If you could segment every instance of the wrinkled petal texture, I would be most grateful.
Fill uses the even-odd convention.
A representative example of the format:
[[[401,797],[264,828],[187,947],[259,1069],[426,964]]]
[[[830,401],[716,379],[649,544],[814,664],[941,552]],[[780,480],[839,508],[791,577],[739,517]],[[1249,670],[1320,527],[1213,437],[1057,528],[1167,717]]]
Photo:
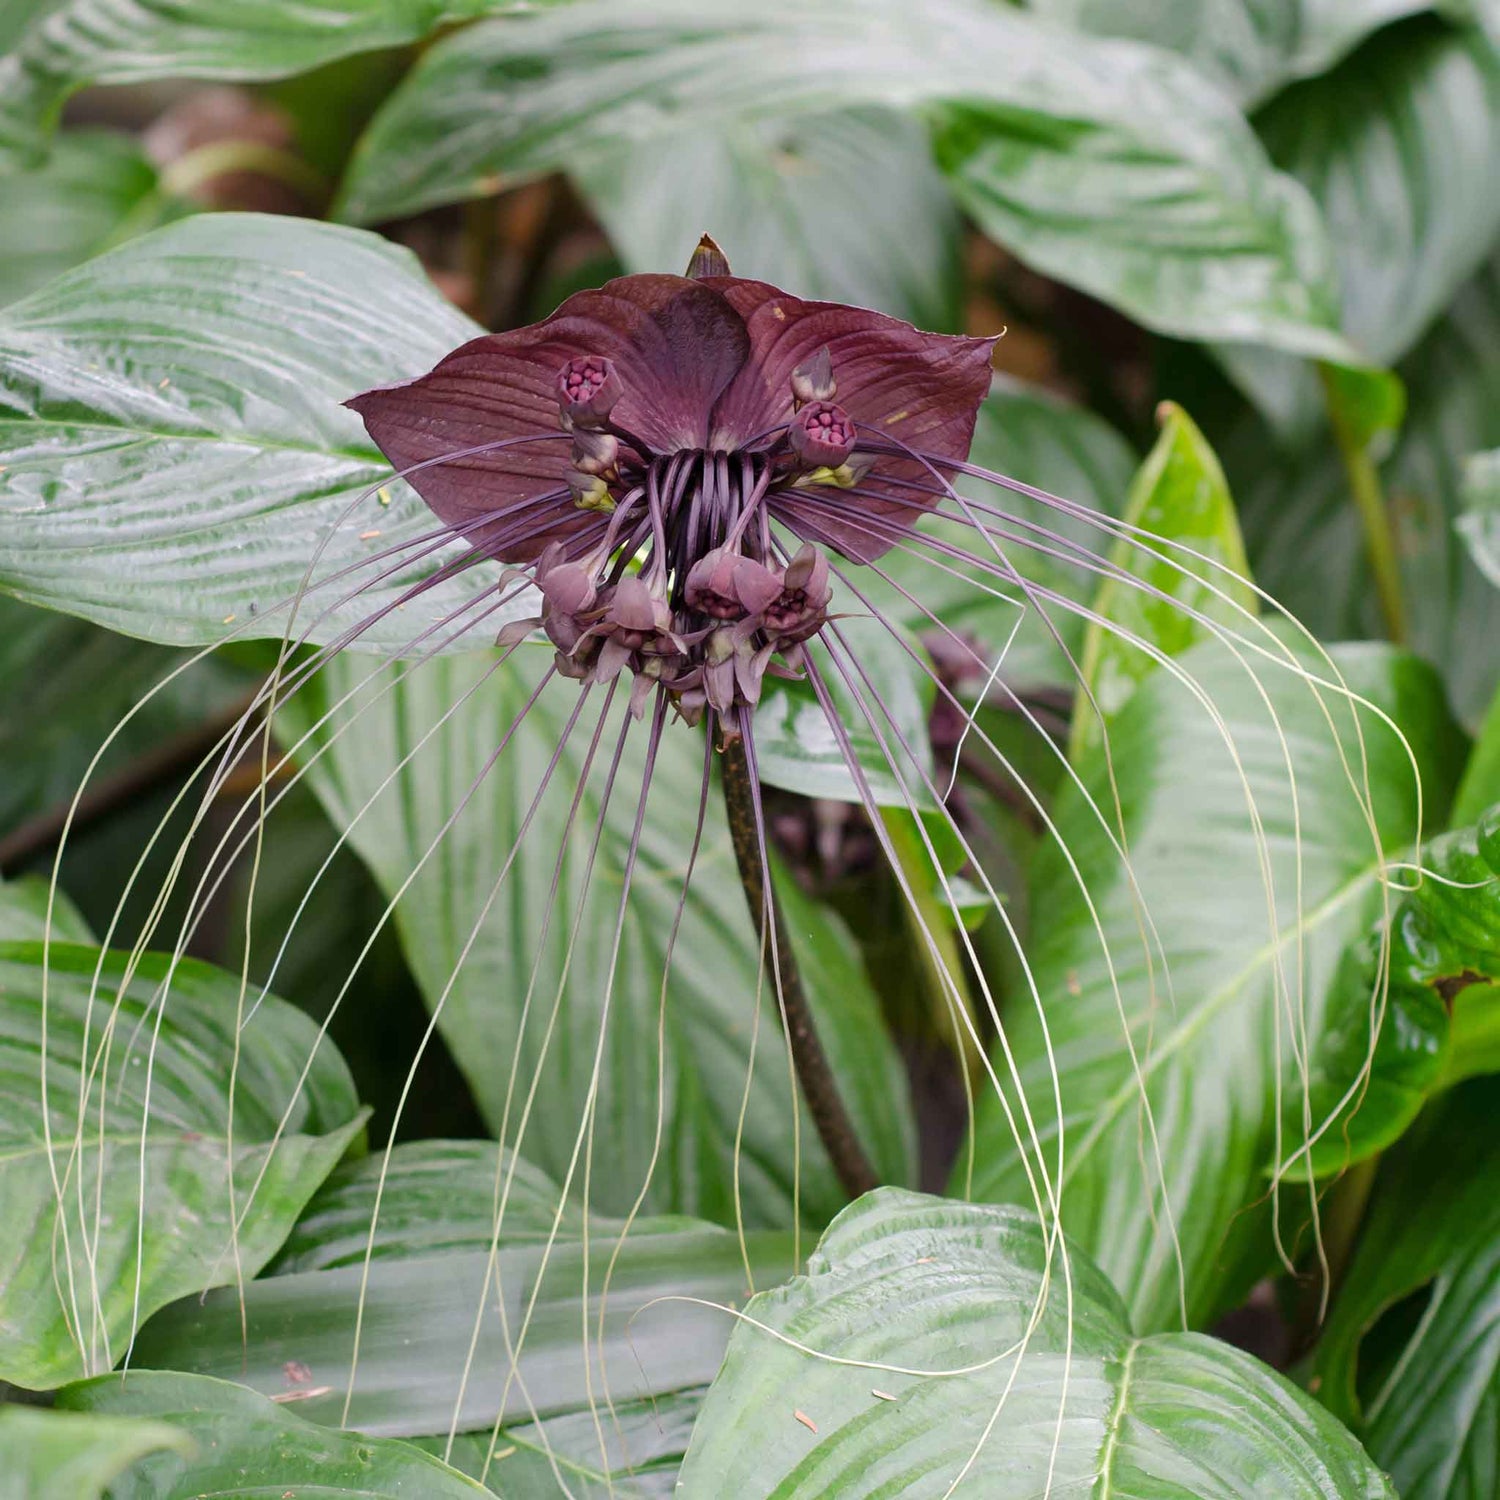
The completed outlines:
[[[712,277],[701,284],[720,292],[744,321],[751,345],[749,358],[715,412],[714,438],[728,445],[747,442],[770,427],[785,424],[792,416],[791,373],[826,345],[837,384],[836,398],[866,439],[881,433],[936,459],[966,459],[978,411],[990,385],[993,339],[931,334],[878,312],[835,303],[804,301],[761,281]],[[897,481],[934,487],[934,476],[922,463],[887,458],[861,483],[862,497],[846,497],[838,490],[823,491],[828,504],[910,524],[922,507]],[[854,560],[874,560],[894,544],[884,528],[872,531],[855,520],[839,520],[815,500],[799,506],[796,492],[781,497],[773,509],[796,532],[827,543]]]
[[[598,515],[578,510],[565,490],[571,445],[559,430],[558,373],[570,359],[599,354],[614,361],[625,390],[613,418],[657,451],[704,447],[713,403],[741,367],[749,349],[745,327],[720,297],[683,277],[638,274],[575,295],[539,325],[471,340],[418,379],[365,392],[346,403],[361,415],[371,437],[398,470],[491,442],[558,432],[559,439],[454,459],[413,473],[408,480],[443,522],[458,528],[490,515],[495,519],[466,534],[479,549],[513,563],[533,560],[552,540],[568,540],[603,529]]]
[[[348,402],[397,471],[490,443],[559,433],[557,439],[455,458],[409,474],[409,481],[443,523],[460,529],[478,550],[512,563],[533,561],[551,541],[578,544],[604,528],[599,514],[578,510],[566,488],[571,446],[559,429],[557,373],[571,359],[592,355],[612,359],[624,389],[612,420],[656,453],[751,446],[792,417],[791,371],[826,345],[831,353],[840,403],[866,436],[882,432],[937,458],[965,458],[989,379],[991,340],[928,334],[882,314],[832,303],[802,301],[762,282],[726,277],[702,279],[636,274],[575,295],[539,325],[473,339],[417,379],[364,392]],[[861,560],[878,556],[892,545],[887,537],[790,494],[775,502],[775,512],[793,529]],[[889,479],[933,485],[932,475],[919,462],[885,459],[863,485],[874,500],[828,492],[833,504],[910,520],[922,506]]]

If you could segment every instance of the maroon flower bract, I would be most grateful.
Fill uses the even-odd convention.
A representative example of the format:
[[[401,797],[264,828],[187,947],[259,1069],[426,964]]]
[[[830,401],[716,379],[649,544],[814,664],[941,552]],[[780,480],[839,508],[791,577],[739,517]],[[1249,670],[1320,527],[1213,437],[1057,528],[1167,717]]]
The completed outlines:
[[[417,379],[364,392],[349,402],[389,460],[400,470],[485,444],[558,431],[560,372],[574,360],[609,359],[622,388],[610,419],[648,447],[641,460],[685,453],[766,452],[794,417],[793,373],[827,348],[842,407],[863,434],[888,435],[940,459],[966,457],[979,404],[989,387],[991,340],[930,334],[875,311],[796,298],[762,282],[725,276],[698,281],[672,275],[635,275],[574,295],[539,325],[474,339]],[[457,527],[494,517],[470,533],[474,546],[504,561],[529,562],[552,540],[599,532],[597,517],[578,514],[566,489],[572,461],[562,442],[473,454],[423,468],[410,481],[442,521]],[[913,479],[921,466],[900,461],[875,468],[862,485],[883,497],[876,510],[909,515],[914,502],[889,479]],[[891,544],[804,517],[805,529],[855,559],[879,555]],[[767,495],[776,517],[798,530],[796,496]]]
[[[585,682],[633,673],[632,707],[639,714],[655,686],[691,721],[710,707],[728,736],[738,735],[775,655],[792,671],[828,615],[828,564],[810,543],[829,545],[856,562],[878,558],[941,492],[933,486],[965,458],[989,379],[991,340],[928,334],[879,313],[791,296],[763,282],[707,273],[699,276],[636,275],[572,296],[553,316],[530,328],[473,339],[424,376],[352,398],[373,439],[442,520],[481,554],[512,564],[535,564],[544,610],[535,620],[556,646],[558,672]],[[803,542],[794,562],[772,531],[774,520]],[[699,255],[694,270],[721,270],[719,257]]]

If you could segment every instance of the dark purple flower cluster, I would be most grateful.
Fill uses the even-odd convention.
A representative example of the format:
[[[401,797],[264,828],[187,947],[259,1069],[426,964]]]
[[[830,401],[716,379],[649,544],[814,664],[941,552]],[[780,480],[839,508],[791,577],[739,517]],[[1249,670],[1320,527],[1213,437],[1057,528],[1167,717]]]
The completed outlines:
[[[759,697],[766,672],[798,673],[804,644],[825,626],[832,597],[828,548],[861,563],[884,554],[939,495],[947,472],[965,457],[989,376],[990,340],[927,334],[876,312],[795,298],[765,283],[732,277],[713,247],[700,247],[690,277],[639,275],[578,294],[540,325],[473,340],[419,379],[367,392],[351,401],[375,440],[441,519],[481,555],[530,568],[542,600],[540,614],[506,629],[506,642],[540,627],[555,647],[558,673],[589,684],[632,673],[631,707],[638,716],[658,689],[692,723],[710,712],[722,736],[736,736]]]

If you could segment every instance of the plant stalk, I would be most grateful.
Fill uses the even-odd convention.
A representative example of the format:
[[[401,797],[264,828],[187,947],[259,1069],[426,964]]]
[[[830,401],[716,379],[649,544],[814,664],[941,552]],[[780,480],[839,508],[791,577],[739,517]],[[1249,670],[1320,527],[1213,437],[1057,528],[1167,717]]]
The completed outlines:
[[[734,740],[721,751],[721,768],[728,826],[742,885],[763,953],[772,946],[778,992],[797,1077],[819,1136],[846,1193],[853,1199],[878,1186],[878,1179],[858,1137],[821,1044],[771,878],[765,866],[756,807],[756,794],[743,741]],[[766,918],[769,905],[771,943],[767,943]]]
[[[1407,639],[1407,625],[1400,570],[1394,534],[1378,471],[1367,445],[1344,410],[1327,369],[1319,365],[1328,416],[1362,528],[1380,609],[1390,641],[1403,646]]]

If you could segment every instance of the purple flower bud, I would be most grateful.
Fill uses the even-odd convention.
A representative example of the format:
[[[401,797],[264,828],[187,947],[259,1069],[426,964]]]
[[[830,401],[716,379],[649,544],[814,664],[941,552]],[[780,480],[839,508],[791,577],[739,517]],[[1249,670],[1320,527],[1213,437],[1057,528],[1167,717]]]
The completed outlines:
[[[596,596],[596,584],[590,569],[579,563],[563,563],[551,569],[543,576],[539,570],[537,583],[550,610],[572,615],[584,613],[593,607]]]
[[[799,408],[811,402],[825,402],[832,401],[838,389],[833,376],[830,352],[825,344],[807,361],[792,370],[791,387],[794,401]]]
[[[565,476],[568,487],[572,493],[575,506],[582,509],[607,513],[615,511],[616,503],[605,480],[597,475],[574,469]]]
[[[571,455],[574,468],[584,474],[594,476],[610,476],[616,472],[619,450],[619,442],[612,434],[575,427],[573,434],[574,440]]]
[[[612,361],[601,356],[588,355],[573,359],[564,365],[558,376],[559,403],[564,417],[575,428],[589,429],[601,427],[624,392]]]
[[[848,459],[856,440],[855,425],[842,408],[826,401],[816,401],[802,408],[792,423],[789,432],[789,441],[794,451],[806,467],[837,469]]]
[[[705,232],[701,237],[691,258],[685,274],[690,279],[698,280],[713,277],[727,277],[732,274],[727,258],[712,237]]]
[[[782,581],[773,570],[740,553],[721,547],[707,552],[689,571],[685,584],[685,600],[691,608],[717,619],[734,620],[758,614],[776,600],[782,592]]]
[[[626,575],[616,586],[602,622],[616,638],[627,638],[631,649],[639,648],[646,638],[663,628],[670,629],[670,615],[668,611],[663,624],[661,611],[665,609],[665,604],[654,596],[647,584],[637,576]]]
[[[783,593],[763,614],[763,625],[766,635],[782,648],[805,641],[819,630],[827,618],[827,607],[832,597],[827,558],[810,544],[804,544],[786,570]]]

